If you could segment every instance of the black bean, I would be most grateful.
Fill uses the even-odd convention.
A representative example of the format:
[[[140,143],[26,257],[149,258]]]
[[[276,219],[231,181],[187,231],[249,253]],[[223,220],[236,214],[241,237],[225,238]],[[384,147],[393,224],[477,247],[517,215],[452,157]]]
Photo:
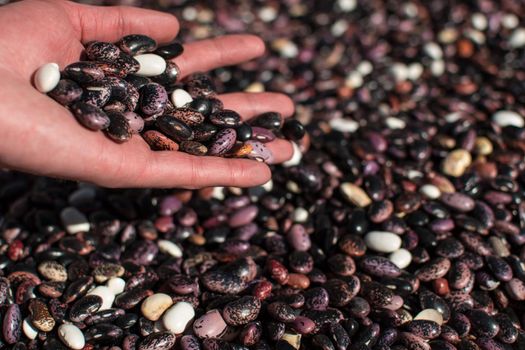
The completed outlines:
[[[136,55],[147,52],[151,52],[155,50],[157,46],[156,41],[150,37],[145,35],[133,34],[132,35],[128,35],[122,38],[117,44],[122,51],[129,54]]]
[[[181,43],[175,41],[161,46],[159,46],[154,52],[154,53],[168,60],[168,59],[172,59],[182,54],[184,50],[184,48]]]

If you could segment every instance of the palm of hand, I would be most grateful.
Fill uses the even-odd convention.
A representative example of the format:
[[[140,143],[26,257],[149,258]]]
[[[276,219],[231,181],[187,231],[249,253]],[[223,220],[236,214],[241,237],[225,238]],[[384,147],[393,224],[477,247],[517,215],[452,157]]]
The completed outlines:
[[[39,174],[86,181],[113,187],[181,187],[194,188],[215,185],[248,186],[263,183],[269,179],[269,171],[266,165],[243,159],[225,159],[213,157],[197,157],[178,152],[152,152],[140,136],[134,136],[131,141],[120,145],[108,140],[102,133],[90,132],[80,126],[66,109],[33,88],[31,81],[32,73],[45,62],[57,62],[61,68],[79,59],[85,43],[92,40],[115,41],[126,34],[139,33],[150,35],[160,43],[170,41],[177,33],[178,23],[173,16],[152,11],[121,7],[103,8],[79,5],[67,2],[34,0],[17,3],[0,8],[0,21],[5,29],[0,34],[0,40],[3,46],[0,52],[0,74],[4,77],[0,83],[0,137],[3,141],[0,151],[0,164],[13,168]],[[244,35],[226,37],[188,44],[183,55],[175,59],[184,75],[225,65],[238,63],[259,56],[265,50],[258,38]],[[238,110],[245,118],[270,110],[278,110],[288,117],[294,110],[288,98],[279,94],[243,94],[237,93],[220,96],[227,108]],[[290,143],[283,141],[276,141],[270,146],[278,162],[289,158],[291,154]]]

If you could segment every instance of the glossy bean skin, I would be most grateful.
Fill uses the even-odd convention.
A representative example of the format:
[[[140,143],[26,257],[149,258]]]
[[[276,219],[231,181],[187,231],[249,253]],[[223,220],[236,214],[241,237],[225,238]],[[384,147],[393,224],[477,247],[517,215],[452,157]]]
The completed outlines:
[[[2,329],[2,333],[5,340],[8,344],[14,344],[20,339],[21,335],[21,329],[22,317],[20,309],[17,304],[10,304],[7,308],[3,317]]]

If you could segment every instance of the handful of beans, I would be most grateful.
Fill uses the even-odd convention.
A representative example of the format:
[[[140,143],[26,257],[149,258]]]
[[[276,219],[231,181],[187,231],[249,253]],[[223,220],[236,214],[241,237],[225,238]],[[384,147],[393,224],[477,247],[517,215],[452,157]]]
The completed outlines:
[[[285,137],[292,140],[300,140],[304,135],[304,127],[296,120],[288,120],[283,124],[283,117],[277,112],[265,113],[253,119],[249,124],[242,121],[241,116],[235,111],[226,109],[218,98],[213,82],[205,73],[194,74],[181,82],[179,68],[170,60],[183,53],[183,46],[176,41],[159,47],[153,39],[143,35],[128,35],[115,44],[103,42],[92,42],[87,45],[85,51],[86,60],[70,64],[61,73],[57,64],[49,63],[42,66],[35,75],[35,84],[38,89],[70,109],[80,124],[93,131],[103,130],[107,136],[116,142],[126,142],[135,134],[140,134],[153,150],[172,151],[178,150],[194,155],[202,156],[245,157],[261,161],[271,162],[274,154],[264,145],[278,137]]]

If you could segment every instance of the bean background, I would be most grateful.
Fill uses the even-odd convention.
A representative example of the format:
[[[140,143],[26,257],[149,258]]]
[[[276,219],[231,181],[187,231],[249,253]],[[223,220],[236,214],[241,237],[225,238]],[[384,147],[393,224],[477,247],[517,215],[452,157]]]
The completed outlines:
[[[125,1],[119,3],[174,12],[181,22],[181,40],[185,42],[228,33],[250,32],[260,35],[269,46],[265,56],[254,62],[214,71],[219,91],[279,91],[287,94],[296,102],[296,117],[307,126],[310,136],[299,143],[294,159],[283,166],[274,166],[273,182],[251,189],[217,188],[194,191],[170,190],[112,190],[8,172],[0,173],[1,238],[0,243],[2,340],[14,348],[56,349],[64,346],[55,329],[64,322],[77,324],[87,342],[86,349],[171,349],[176,342],[183,350],[214,349],[496,350],[525,349],[525,126],[525,4],[520,1],[356,1]],[[182,337],[165,330],[182,327],[140,309],[144,300],[169,306],[174,318],[187,320],[189,303],[195,314]],[[124,292],[116,295],[84,296],[92,286],[108,286],[113,277],[125,280]],[[16,329],[26,317],[39,329],[33,341]],[[112,311],[104,314],[99,308],[113,296]],[[89,1],[93,4],[114,4],[118,2]]]

